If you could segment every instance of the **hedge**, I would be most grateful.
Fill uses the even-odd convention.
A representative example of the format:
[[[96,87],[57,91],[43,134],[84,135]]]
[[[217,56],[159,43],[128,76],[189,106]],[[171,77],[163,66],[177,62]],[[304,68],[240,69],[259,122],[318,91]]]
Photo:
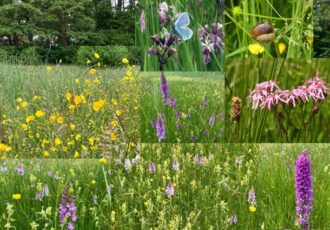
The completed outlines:
[[[110,45],[112,46],[83,46],[53,47],[51,49],[38,46],[15,47],[11,46],[0,46],[0,61],[13,64],[53,64],[57,63],[61,60],[64,64],[78,64],[85,65],[88,58],[89,59],[93,60],[94,52],[100,53],[100,59],[96,61],[103,63],[102,65],[112,66],[116,66],[120,65],[121,59],[125,57],[129,59],[131,64],[139,64],[139,50],[137,47],[133,47]]]

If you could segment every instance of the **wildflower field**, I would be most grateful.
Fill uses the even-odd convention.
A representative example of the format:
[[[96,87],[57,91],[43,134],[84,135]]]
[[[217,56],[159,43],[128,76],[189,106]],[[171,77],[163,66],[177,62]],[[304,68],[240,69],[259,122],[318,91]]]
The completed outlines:
[[[183,143],[196,142],[221,142],[224,138],[224,90],[224,78],[222,73],[218,72],[211,73],[205,72],[172,72],[166,73],[167,79],[159,80],[159,73],[155,72],[143,72],[141,83],[142,88],[141,97],[141,139],[143,143],[160,142],[174,143],[179,142]]]
[[[224,37],[222,20],[224,7],[221,2],[210,0],[203,1],[181,0],[168,0],[163,2],[156,0],[141,0],[138,5],[138,9],[136,12],[136,45],[141,47],[141,54],[142,60],[141,69],[144,71],[155,71],[159,70],[158,55],[149,55],[154,53],[153,48],[170,52],[169,56],[174,55],[169,59],[165,70],[174,71],[223,71],[223,59],[224,55],[223,51],[224,41]],[[182,28],[184,33],[191,30],[193,34],[189,40],[177,41],[169,45],[167,41],[162,45],[158,44],[154,47],[155,40],[151,37],[157,36],[164,38],[168,37],[169,33],[173,34],[173,29],[181,13],[188,13],[189,23]],[[158,54],[164,58],[169,55],[167,54]]]
[[[281,58],[285,57],[290,58],[311,58],[313,51],[313,20],[312,16],[313,0],[282,1],[270,0],[240,1],[236,0],[227,0],[225,9],[226,35],[226,44],[225,48],[226,58],[249,56],[256,56],[268,58]]]
[[[308,198],[311,209],[302,209],[308,217],[308,223],[312,229],[326,229],[330,226],[329,217],[329,194],[330,184],[328,179],[330,170],[329,145],[305,144],[288,145],[262,144],[257,145],[247,144],[143,144],[141,154],[123,156],[117,155],[107,160],[47,160],[43,159],[23,160],[6,160],[0,162],[0,174],[1,188],[0,207],[1,213],[0,224],[5,229],[74,229],[111,229],[144,229],[148,228],[165,229],[192,229],[202,226],[208,229],[298,229],[298,223],[305,221],[295,211],[295,184],[299,188],[300,175],[294,172],[296,167],[309,167],[312,191]],[[301,164],[306,154],[308,165]],[[301,171],[308,173],[308,168]]]
[[[8,157],[30,158],[34,157],[45,158],[78,158],[109,157],[110,153],[133,151],[139,140],[140,129],[139,116],[139,76],[137,71],[128,64],[128,60],[124,59],[123,67],[117,69],[97,67],[101,64],[96,62],[100,55],[96,53],[94,59],[87,61],[89,66],[26,66],[1,64],[0,71],[0,141],[1,145],[0,156],[3,160]]]
[[[329,97],[330,69],[326,59],[312,59],[308,60],[302,59],[273,59],[233,59],[226,62],[226,137],[228,142],[313,142],[329,142],[329,136],[330,132],[329,128],[326,124],[329,119],[330,104]]]

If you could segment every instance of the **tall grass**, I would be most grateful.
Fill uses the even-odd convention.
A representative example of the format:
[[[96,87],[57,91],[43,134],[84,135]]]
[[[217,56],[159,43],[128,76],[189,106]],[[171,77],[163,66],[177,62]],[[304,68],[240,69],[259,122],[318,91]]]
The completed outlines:
[[[255,88],[256,84],[270,80],[278,81],[282,89],[286,89],[291,90],[299,85],[302,85],[307,77],[313,77],[317,70],[326,82],[330,83],[330,69],[326,59],[273,59],[249,59],[243,58],[241,59],[227,60],[226,77],[226,129],[227,127],[226,137],[228,142],[286,142],[287,140],[283,137],[274,114],[265,109],[252,110],[248,102],[247,97],[250,91]],[[325,125],[329,117],[329,110],[330,102],[328,98],[321,104],[320,109],[309,125],[305,132],[301,129],[302,113],[298,105],[291,113],[288,126],[295,127],[288,133],[289,141],[294,142],[329,142],[329,127]],[[231,99],[236,96],[240,97],[242,101],[241,118],[239,122],[232,122],[230,113],[231,105]],[[311,108],[312,107],[308,107],[308,112]]]
[[[306,150],[310,153],[311,157],[314,197],[313,209],[310,216],[311,229],[327,229],[330,225],[330,211],[328,194],[330,190],[330,184],[328,179],[330,163],[329,154],[329,144],[260,144],[260,155],[256,180],[256,192],[259,197],[258,204],[259,202],[260,220],[265,229],[298,229],[297,218],[295,212],[295,196],[294,173],[294,163],[298,155],[302,150]]]
[[[43,157],[47,155],[55,157],[73,158],[75,153],[77,158],[86,157],[90,158],[103,156],[120,149],[125,152],[129,149],[126,145],[139,141],[139,80],[136,72],[132,67],[112,69],[108,68],[96,68],[94,75],[88,71],[94,67],[68,66],[59,65],[55,66],[29,66],[0,64],[0,141],[11,147],[12,151],[5,154],[0,153],[0,157]],[[99,110],[95,109],[100,100],[104,101],[104,105],[100,105]],[[43,111],[44,115],[40,117],[36,116],[37,111]],[[57,137],[62,141],[58,144],[54,143]],[[34,117],[31,121],[27,120],[28,116]],[[135,116],[134,122],[129,121]],[[76,104],[75,99],[81,100]]]
[[[72,183],[71,194],[76,197],[77,214],[76,229],[146,229],[150,228],[173,229],[195,228],[216,229],[299,229],[296,222],[294,172],[294,163],[299,153],[305,149],[310,153],[311,157],[314,197],[314,203],[310,218],[311,229],[326,229],[330,226],[329,201],[330,183],[328,179],[330,171],[329,145],[306,144],[158,144],[143,144],[140,155],[114,156],[102,164],[94,160],[10,160],[0,162],[0,180],[2,184],[0,191],[0,210],[2,214],[0,218],[0,227],[8,223],[18,229],[30,229],[32,223],[39,224],[39,228],[45,229],[52,227],[59,230],[59,205],[64,187],[70,182]],[[256,197],[256,212],[249,212],[248,193],[253,187]],[[41,201],[36,200],[35,193],[47,183],[50,195],[43,197]],[[13,205],[13,220],[7,220],[8,212],[7,205]],[[166,192],[166,188],[171,185],[174,187],[174,194],[169,197]],[[51,207],[51,213],[43,217],[40,212]],[[24,167],[24,174],[19,176],[17,169],[19,165]],[[20,200],[13,200],[12,195],[17,193],[22,195]],[[232,215],[237,215],[238,223],[231,223]],[[156,166],[154,171],[149,170],[151,162]]]
[[[198,29],[206,24],[210,25],[216,22],[220,22],[221,18],[220,11],[216,5],[216,1],[210,0],[203,1],[181,0],[167,0],[167,4],[175,6],[178,12],[186,12],[190,15],[191,23],[189,27],[193,30],[194,34],[192,38],[175,47],[177,50],[175,57],[166,65],[165,70],[176,71],[204,71],[208,70],[213,71],[223,71],[223,51],[212,56],[212,62],[207,66],[204,64],[201,45],[198,36]],[[142,33],[139,22],[141,10],[136,10],[136,45],[140,47],[142,60],[141,69],[144,71],[159,71],[159,64],[156,56],[148,56],[147,51],[153,44],[151,37],[153,35],[160,32],[160,27],[158,13],[158,4],[164,1],[154,0],[151,1],[147,0],[139,1],[145,13],[146,30]]]
[[[270,0],[240,1],[234,0],[226,0],[225,20],[226,26],[226,49],[225,47],[226,58],[233,57],[251,55],[248,49],[248,45],[256,43],[252,38],[251,33],[252,28],[258,23],[264,21],[268,21],[274,25],[276,37],[275,41],[265,46],[265,51],[260,57],[268,57],[307,58],[312,57],[313,37],[312,14],[312,10],[313,0],[282,1]],[[286,47],[285,51],[281,54],[278,47],[278,43],[284,43]]]
[[[163,113],[165,118],[166,136],[165,142],[169,143],[206,142],[222,142],[224,137],[223,129],[224,125],[223,119],[224,113],[224,90],[223,92],[224,83],[222,74],[218,72],[213,73],[203,72],[171,72],[167,73],[171,97],[175,97],[177,102],[177,107],[174,109],[164,105],[159,85],[160,84],[159,73],[155,72],[144,72],[142,80],[141,105],[141,138],[142,142],[158,142],[156,134],[156,129],[151,126],[151,121],[156,119],[159,113]],[[214,126],[209,125],[209,119],[213,114],[215,118]],[[200,107],[202,103],[206,99],[209,101],[205,108]],[[181,118],[176,118],[176,112],[181,112]],[[178,130],[177,126],[180,122],[184,128]],[[190,112],[190,118],[184,117]],[[193,140],[194,136],[198,140]]]

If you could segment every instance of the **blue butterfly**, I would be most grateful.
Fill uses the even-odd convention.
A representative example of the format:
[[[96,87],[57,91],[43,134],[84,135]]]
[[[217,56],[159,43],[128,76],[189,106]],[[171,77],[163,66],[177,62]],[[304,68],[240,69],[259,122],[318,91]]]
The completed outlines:
[[[174,34],[175,34],[182,38],[183,41],[189,40],[192,36],[193,35],[193,31],[189,28],[188,27],[190,23],[189,15],[185,12],[184,12],[180,14],[175,23],[172,29]]]

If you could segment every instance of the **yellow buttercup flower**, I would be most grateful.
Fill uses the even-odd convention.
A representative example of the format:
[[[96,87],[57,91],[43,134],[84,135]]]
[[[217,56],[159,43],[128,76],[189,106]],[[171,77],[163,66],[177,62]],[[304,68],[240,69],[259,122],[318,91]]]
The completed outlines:
[[[23,102],[23,99],[19,97],[19,98],[16,99],[16,102],[21,103]]]
[[[101,158],[99,161],[100,164],[106,164],[107,162],[108,161],[104,158]]]
[[[111,132],[110,135],[110,139],[113,141],[115,141],[117,138],[115,133],[113,132]]]
[[[262,44],[256,43],[254,44],[250,44],[248,47],[249,51],[253,54],[257,55],[263,53],[265,50],[264,46],[260,45]]]
[[[256,207],[252,205],[249,206],[249,211],[252,213],[256,212]]]
[[[112,105],[117,106],[115,105],[119,105],[118,104],[117,100],[113,99],[111,101]]]
[[[105,104],[105,100],[100,99],[100,100],[94,102],[93,105],[93,110],[97,112],[101,110],[104,106]]]
[[[9,152],[13,149],[11,147],[2,143],[0,143],[0,152]]]
[[[49,152],[48,151],[44,151],[43,155],[45,158],[49,157]]]
[[[64,118],[61,116],[60,115],[57,119],[57,123],[59,124],[63,124],[64,122]]]
[[[86,63],[88,66],[91,62],[89,59],[87,59]]]
[[[96,69],[90,69],[89,72],[89,74],[94,75],[97,73]]]
[[[74,125],[76,124],[70,124],[70,129],[73,130],[74,130],[76,126]]]
[[[100,55],[99,54],[95,52],[94,55],[95,58],[98,59],[100,58]]]
[[[110,123],[113,128],[117,127],[118,125],[118,121],[114,120],[113,119]]]
[[[279,53],[282,54],[285,52],[286,48],[286,44],[282,42],[281,41],[278,45]]]
[[[47,66],[47,72],[51,72],[52,71],[52,67],[51,66]]]
[[[65,96],[67,101],[71,101],[72,96],[71,92],[67,91],[69,92],[66,92]]]
[[[23,108],[27,107],[28,106],[28,102],[22,102],[21,105]]]
[[[77,141],[79,141],[81,139],[81,135],[80,134],[76,134],[75,139]]]
[[[52,115],[49,117],[49,122],[52,123],[54,123],[56,120],[56,116]]]
[[[34,115],[30,115],[26,117],[26,122],[28,123],[35,120],[35,116]]]
[[[59,138],[55,138],[55,142],[54,140],[55,145],[60,145],[62,143],[60,139]]]
[[[16,200],[20,200],[22,196],[20,195],[22,194],[13,194],[12,197],[12,199]]]
[[[75,105],[71,104],[68,106],[69,110],[73,111],[76,107]]]
[[[97,184],[96,183],[96,180],[92,180],[91,183],[93,185]]]
[[[115,112],[117,116],[120,116],[122,113],[122,111],[120,110],[116,110]]]
[[[21,127],[24,131],[28,131],[29,130],[29,126],[25,124],[21,124]]]
[[[87,140],[89,140],[89,144],[92,145],[94,145],[95,141],[95,139],[96,138],[92,137]]]
[[[35,114],[37,117],[41,117],[45,116],[46,113],[42,110],[37,110]]]
[[[82,103],[82,98],[79,96],[75,96],[74,98],[74,102],[77,106],[78,105]]]
[[[123,58],[122,61],[123,64],[128,64],[129,62],[130,61],[126,58]]]
[[[79,158],[80,155],[79,152],[75,151],[74,158],[75,159]]]

